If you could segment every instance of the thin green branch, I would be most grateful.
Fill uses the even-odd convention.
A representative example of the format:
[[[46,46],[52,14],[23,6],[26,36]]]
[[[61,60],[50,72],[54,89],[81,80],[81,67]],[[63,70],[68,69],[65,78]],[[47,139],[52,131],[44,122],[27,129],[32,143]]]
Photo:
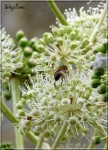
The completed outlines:
[[[61,141],[61,140],[65,133],[67,128],[67,121],[64,121],[64,122],[58,134],[58,135],[55,140],[52,146],[52,149],[54,149],[58,147]]]
[[[104,149],[102,150],[108,150],[108,134],[107,136],[102,138],[102,140],[106,140],[105,141]]]
[[[94,30],[90,38],[90,41],[93,43],[97,35],[97,33],[98,33],[101,26],[106,16],[108,7],[108,0],[107,0],[106,4],[102,13],[100,17],[99,21]]]
[[[5,116],[5,117],[9,119],[10,122],[14,123],[18,123],[18,121],[13,114],[2,100],[0,100],[1,106],[1,111]]]
[[[20,101],[20,82],[18,78],[14,77],[13,76],[10,80],[11,91],[12,97],[13,106],[13,110],[14,116],[17,112],[16,104]],[[19,129],[15,127],[15,131],[16,143],[16,148],[19,149],[19,148],[24,149],[24,145],[23,136],[24,135],[20,134]]]
[[[105,142],[104,149],[104,150],[108,150],[108,137]]]
[[[96,128],[98,131],[99,129],[100,134],[104,137],[108,136],[107,135],[107,132],[105,130],[102,126],[102,125],[96,122],[90,122],[90,124]]]
[[[43,140],[44,142],[44,136],[42,132],[39,136],[39,138],[37,142],[36,149],[37,150],[42,148]]]
[[[65,18],[62,13],[61,13],[59,9],[55,3],[54,0],[47,0],[49,6],[53,12],[54,14],[58,19],[62,25],[68,25],[68,24],[65,19]]]

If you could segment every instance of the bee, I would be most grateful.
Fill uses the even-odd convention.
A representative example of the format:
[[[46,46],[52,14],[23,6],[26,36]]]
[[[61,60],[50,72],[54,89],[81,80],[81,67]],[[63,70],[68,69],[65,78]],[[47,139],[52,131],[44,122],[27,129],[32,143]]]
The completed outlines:
[[[30,120],[31,122],[32,118],[31,116],[27,116],[27,120]]]
[[[70,100],[70,104],[74,103],[73,102],[73,97],[71,97]]]
[[[63,65],[61,66],[59,66],[57,70],[54,74],[54,80],[55,78],[54,86],[56,86],[56,83],[55,82],[59,80],[61,77],[63,83],[63,81],[64,77],[65,79],[65,74],[66,74],[68,70],[67,66]]]

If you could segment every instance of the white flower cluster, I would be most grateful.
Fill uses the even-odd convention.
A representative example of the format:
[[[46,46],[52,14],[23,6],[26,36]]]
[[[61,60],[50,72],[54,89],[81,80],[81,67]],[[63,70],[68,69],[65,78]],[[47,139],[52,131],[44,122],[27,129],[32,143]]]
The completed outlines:
[[[15,72],[13,71],[15,71],[16,67],[20,65],[18,62],[16,65],[16,62],[18,58],[18,51],[19,50],[15,49],[15,45],[12,38],[10,38],[10,35],[7,35],[5,29],[3,28],[4,29],[0,29],[0,43],[1,41],[0,46],[0,71],[2,74],[2,79],[3,83],[8,83],[9,79],[9,77],[12,75],[10,74]]]
[[[103,128],[106,124],[106,120],[105,116],[106,112],[106,103],[102,101],[102,98],[95,88],[94,90],[91,85],[91,76],[93,72],[90,68],[90,63],[95,55],[93,52],[94,48],[99,44],[103,44],[106,40],[106,27],[107,25],[105,21],[103,22],[100,30],[98,33],[94,43],[91,44],[90,37],[95,27],[99,20],[101,11],[99,9],[94,9],[90,8],[86,13],[81,7],[79,17],[75,9],[71,10],[71,9],[65,11],[66,18],[69,25],[65,26],[59,24],[59,27],[52,26],[52,33],[45,33],[41,39],[39,39],[35,45],[36,50],[37,51],[33,53],[33,57],[39,64],[35,67],[35,71],[39,71],[41,72],[36,74],[36,79],[31,80],[33,86],[26,84],[26,89],[22,89],[22,96],[21,100],[17,105],[18,110],[17,117],[19,120],[19,125],[22,131],[28,130],[32,130],[36,136],[40,135],[43,131],[45,139],[49,137],[55,138],[57,135],[65,121],[67,123],[67,127],[65,133],[62,138],[69,140],[72,136],[76,137],[79,135],[87,135],[90,126],[95,128],[102,124]],[[67,72],[63,70],[63,66],[67,67]],[[96,78],[95,85],[96,85],[97,80]],[[96,62],[98,58],[96,56]],[[54,82],[57,81],[57,84]]]

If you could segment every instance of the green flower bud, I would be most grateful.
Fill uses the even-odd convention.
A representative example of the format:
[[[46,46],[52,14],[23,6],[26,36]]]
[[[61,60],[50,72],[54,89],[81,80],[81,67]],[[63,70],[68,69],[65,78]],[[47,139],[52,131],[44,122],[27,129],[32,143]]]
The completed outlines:
[[[25,116],[25,111],[23,110],[19,110],[18,112],[18,116]]]
[[[54,37],[52,35],[48,35],[47,39],[48,43],[53,43],[54,41]]]
[[[103,44],[103,45],[106,50],[107,53],[108,51],[108,40],[107,42]]]
[[[22,98],[21,97],[21,102],[23,105],[26,104],[26,99]]]
[[[70,44],[70,48],[73,49],[75,49],[77,47],[77,43],[75,42],[71,42]]]
[[[43,35],[43,39],[46,44],[48,43],[47,38],[51,33],[45,32]]]
[[[62,36],[66,33],[65,32],[64,28],[60,28],[59,31],[59,35]]]
[[[103,84],[101,84],[97,89],[98,93],[101,94],[105,94],[107,90],[107,87]]]
[[[108,102],[108,92],[106,92],[103,96],[103,100],[104,102]]]
[[[22,97],[27,100],[29,97],[28,93],[24,93],[23,92]]]
[[[22,30],[18,30],[20,31],[17,31],[16,36],[16,38],[18,41],[25,36],[24,32]]]
[[[22,109],[23,107],[23,105],[21,101],[20,102],[16,104],[16,108],[18,109]]]
[[[94,145],[95,144],[96,145],[101,143],[101,137],[97,136],[93,136],[95,137],[92,137],[92,141]]]
[[[57,57],[55,53],[52,53],[50,57],[51,61],[56,61]]]
[[[74,31],[77,35],[79,32],[78,28],[75,27],[74,30]]]
[[[30,57],[32,55],[33,51],[30,47],[25,47],[23,52],[25,57]]]
[[[106,53],[106,47],[103,45],[102,45],[98,47],[94,50],[94,53],[96,53],[100,52],[104,54]]]
[[[81,48],[83,48],[87,45],[89,44],[89,39],[88,38],[84,38],[82,42],[82,44]]]
[[[45,44],[43,39],[39,39],[37,43],[40,44],[46,45]]]
[[[91,84],[93,88],[96,88],[101,84],[100,79],[94,78],[96,79],[92,79],[92,83]]]
[[[37,38],[33,38],[28,42],[28,46],[32,48],[35,43],[37,42]]]
[[[45,46],[42,44],[40,44],[36,46],[36,48],[39,53],[41,53],[45,50]]]
[[[87,134],[89,130],[88,128],[84,127],[83,129],[82,127],[83,133]]]
[[[70,34],[72,31],[72,27],[71,26],[67,26],[66,29],[67,34]]]
[[[100,76],[95,75],[94,73],[91,78],[94,79],[101,79]]]
[[[23,48],[26,46],[27,46],[28,42],[27,38],[26,37],[22,37],[24,38],[21,38],[19,42],[19,46]]]
[[[6,100],[10,100],[11,96],[11,92],[8,90],[6,90],[4,94],[4,97]]]
[[[70,39],[73,40],[75,39],[76,35],[76,33],[75,32],[71,32],[70,35]]]
[[[50,129],[49,131],[48,129],[44,131],[44,135],[46,138],[50,137],[51,133],[50,135]]]
[[[34,116],[38,116],[39,113],[38,110],[36,110],[35,108],[31,110],[30,114]]]
[[[58,37],[57,40],[57,42],[60,46],[63,45],[63,39],[60,37]]]
[[[2,75],[4,76],[2,77],[10,77],[11,75],[12,74],[8,71],[4,71]]]
[[[52,32],[54,36],[58,36],[59,35],[58,28],[54,27],[52,28]]]
[[[98,69],[94,69],[94,74],[98,76],[100,76],[104,74],[104,68],[96,68]]]
[[[78,119],[75,117],[70,117],[69,120],[69,124],[72,125],[77,125],[78,123]]]
[[[41,54],[35,51],[34,53],[33,51],[32,57],[35,58],[40,58]]]
[[[34,67],[36,65],[35,60],[31,58],[32,59],[29,59],[28,63],[27,63],[30,68]]]
[[[34,43],[32,46],[33,51],[37,51],[37,43]]]
[[[89,50],[86,46],[83,50],[82,48],[82,53],[83,55],[87,53]]]
[[[56,123],[61,121],[61,116],[56,115],[55,117],[54,115],[54,120]]]

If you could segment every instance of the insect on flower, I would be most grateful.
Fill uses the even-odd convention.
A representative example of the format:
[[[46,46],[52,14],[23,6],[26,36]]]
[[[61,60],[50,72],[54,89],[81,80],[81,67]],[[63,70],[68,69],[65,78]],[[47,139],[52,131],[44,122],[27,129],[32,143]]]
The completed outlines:
[[[27,120],[31,120],[30,121],[32,120],[32,116],[27,116]]]
[[[59,80],[61,77],[62,81],[63,82],[64,77],[65,79],[65,74],[66,74],[68,69],[67,66],[63,65],[61,66],[59,66],[54,74],[54,80],[55,78],[54,86],[56,86],[55,82]],[[61,84],[62,84],[62,83],[61,82]]]

